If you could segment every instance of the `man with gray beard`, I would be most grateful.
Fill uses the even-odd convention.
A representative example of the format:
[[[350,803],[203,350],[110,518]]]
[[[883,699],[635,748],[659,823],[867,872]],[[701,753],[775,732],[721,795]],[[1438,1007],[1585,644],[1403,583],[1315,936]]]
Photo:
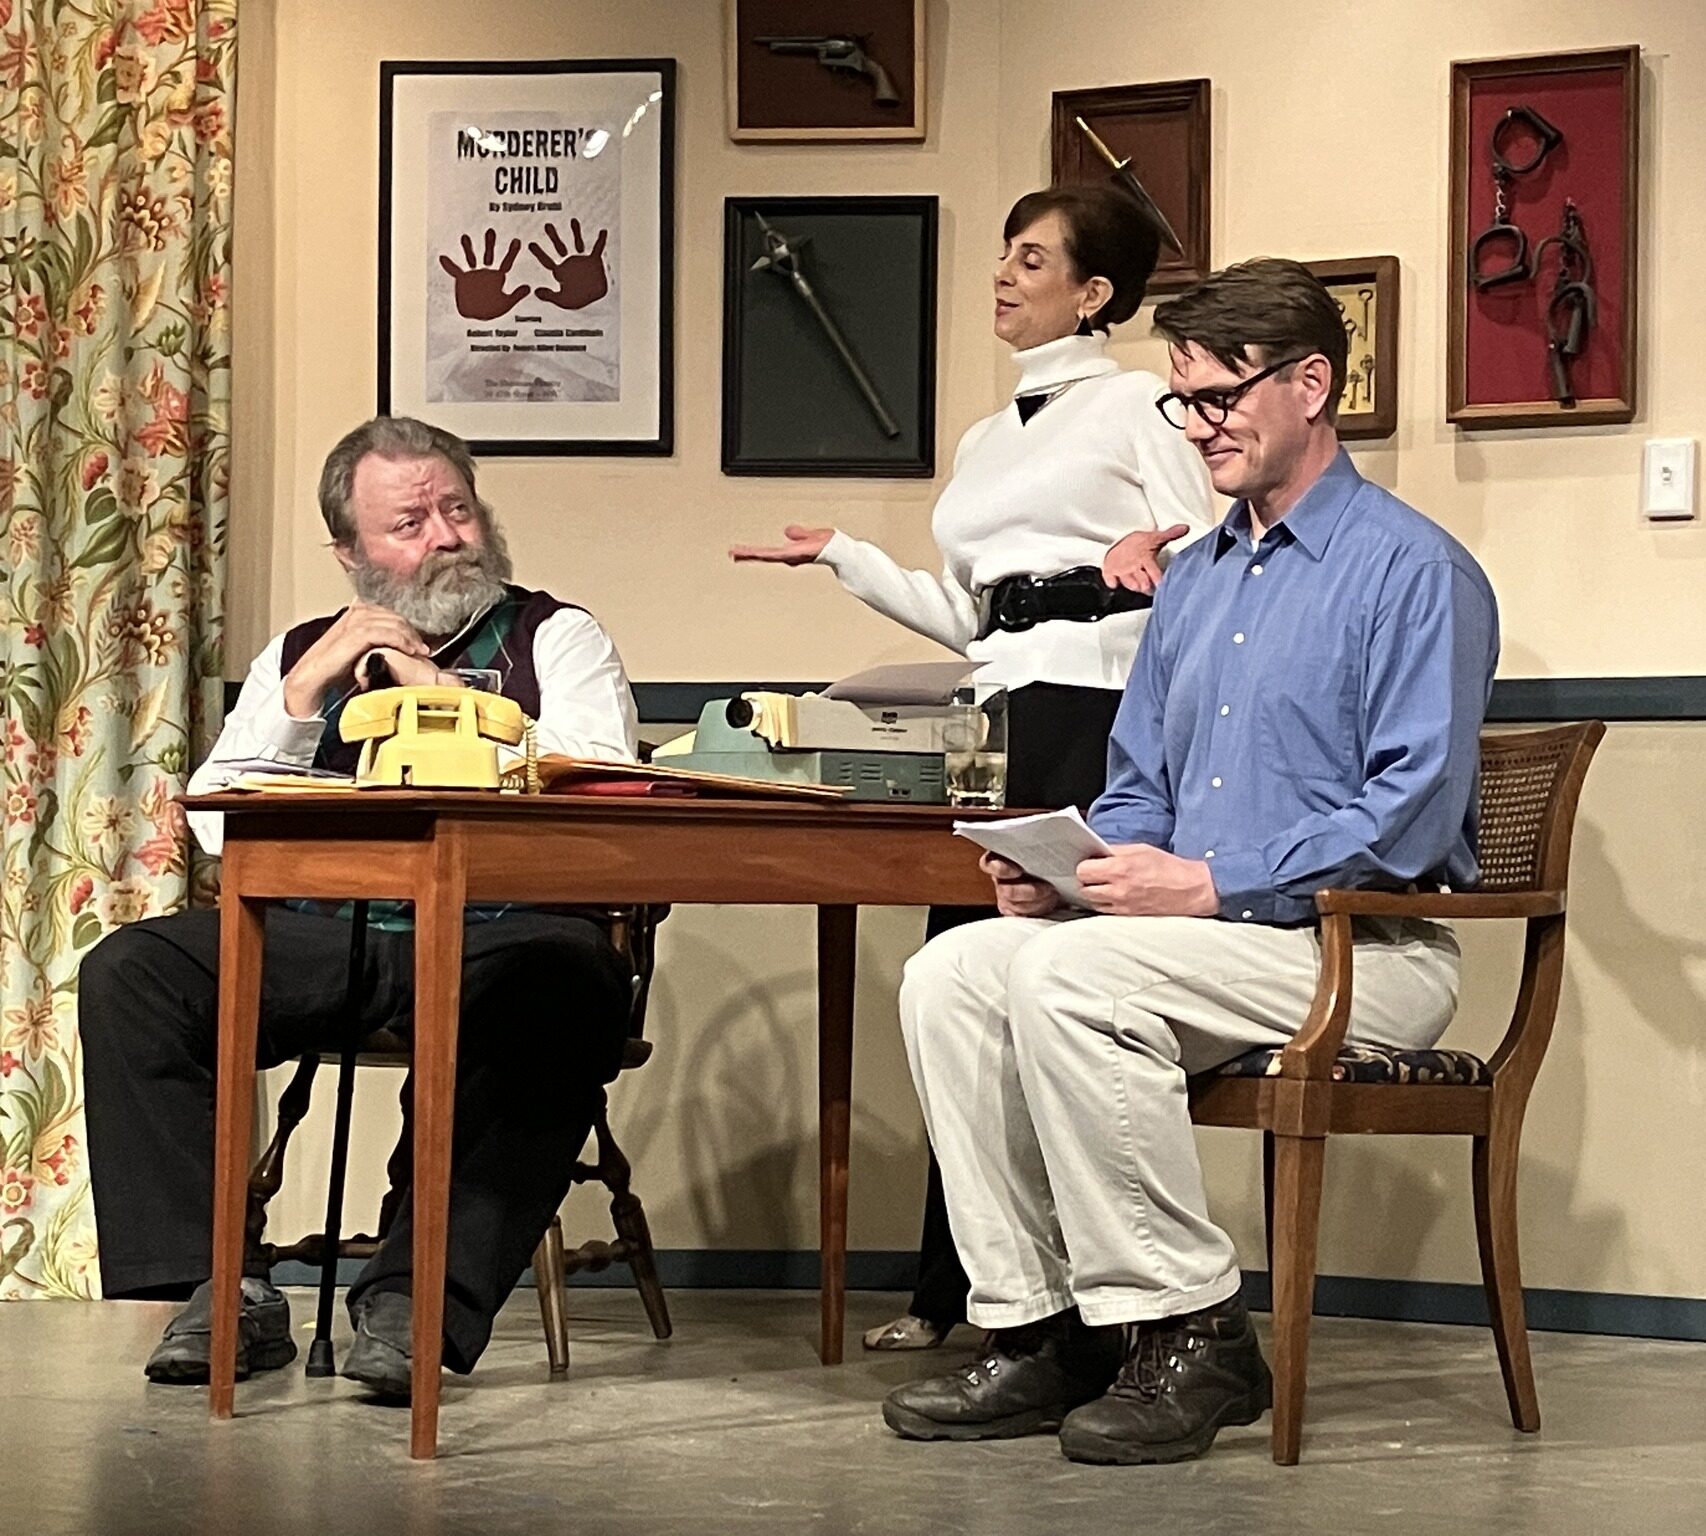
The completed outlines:
[[[510,558],[490,508],[476,494],[474,462],[460,439],[417,420],[381,417],[352,431],[328,455],[319,485],[320,510],[357,597],[347,608],[277,635],[254,662],[210,759],[190,779],[192,793],[216,789],[229,774],[222,764],[256,759],[353,771],[357,754],[337,730],[347,700],[375,684],[495,687],[536,720],[540,751],[632,761],[637,716],[621,661],[607,634],[586,610],[512,584]],[[469,908],[464,940],[443,1364],[466,1373],[487,1344],[493,1320],[566,1192],[602,1086],[616,1076],[628,1020],[628,976],[600,926],[570,912]],[[201,910],[130,924],[99,943],[81,966],[78,1012],[104,1295],[110,1298],[190,1299],[146,1364],[151,1381],[206,1382],[210,1349],[213,1078],[217,1032],[218,913]],[[329,1046],[344,1015],[350,931],[347,912],[289,902],[267,913],[258,1056],[265,1067]],[[348,1294],[356,1334],[342,1371],[386,1398],[407,1396],[410,1378],[411,1201],[406,1188],[393,1188],[384,1242]],[[373,903],[360,1000],[362,1030],[411,1028],[413,1000],[413,916],[403,904]],[[286,1302],[253,1254],[246,1265],[239,1337],[239,1377],[286,1364],[295,1356]],[[193,815],[191,828],[205,851],[220,851],[220,817]]]

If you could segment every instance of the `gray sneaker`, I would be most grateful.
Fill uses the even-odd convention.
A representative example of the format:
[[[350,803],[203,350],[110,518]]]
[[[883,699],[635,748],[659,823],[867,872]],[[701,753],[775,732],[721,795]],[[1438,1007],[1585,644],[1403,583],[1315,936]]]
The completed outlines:
[[[412,1368],[412,1298],[399,1292],[377,1291],[364,1296],[352,1315],[357,1330],[339,1374],[363,1384],[383,1399],[408,1400],[411,1392]]]
[[[298,1349],[291,1337],[287,1299],[265,1279],[243,1277],[239,1318],[236,1378],[243,1381],[253,1373],[280,1368],[295,1358]],[[212,1322],[211,1282],[204,1282],[195,1289],[186,1308],[169,1323],[161,1340],[147,1362],[145,1373],[151,1381],[164,1384],[206,1384],[209,1379]]]

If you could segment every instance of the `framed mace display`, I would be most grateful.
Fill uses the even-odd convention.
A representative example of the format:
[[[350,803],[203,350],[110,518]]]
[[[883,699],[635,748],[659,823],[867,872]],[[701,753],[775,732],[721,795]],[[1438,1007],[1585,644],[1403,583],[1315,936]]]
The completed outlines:
[[[378,411],[424,417],[466,439],[477,454],[668,454],[672,449],[673,164],[674,60],[387,62],[381,65]]]
[[[1120,169],[1129,167],[1161,214],[1161,227],[1177,234],[1173,241],[1164,237],[1159,262],[1147,288],[1153,294],[1180,291],[1210,272],[1211,141],[1210,80],[1199,79],[1062,92],[1053,94],[1051,174],[1054,184],[1080,184],[1121,178]]]
[[[735,141],[922,140],[926,135],[925,0],[727,0],[726,69],[729,137]]]
[[[1546,427],[1629,422],[1636,409],[1640,53],[1632,47],[1458,63],[1452,66],[1451,221],[1449,296],[1448,421],[1464,427]]]
[[[1400,290],[1400,269],[1397,257],[1387,255],[1304,263],[1325,286],[1340,310],[1348,343],[1346,378],[1339,404],[1337,431],[1342,440],[1376,439],[1389,436],[1396,430],[1398,413],[1398,382],[1397,359]]]
[[[735,197],[725,201],[725,230],[722,469],[732,475],[926,477],[934,474],[937,199],[933,197]]]

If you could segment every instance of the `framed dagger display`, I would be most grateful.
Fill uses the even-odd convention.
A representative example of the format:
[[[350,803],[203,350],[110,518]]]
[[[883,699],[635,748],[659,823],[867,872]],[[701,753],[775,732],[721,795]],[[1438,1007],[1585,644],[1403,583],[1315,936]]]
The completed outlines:
[[[918,196],[727,198],[725,228],[722,470],[731,475],[930,477],[934,472],[938,199]]]
[[[1181,291],[1211,271],[1211,81],[1198,79],[1055,92],[1051,102],[1051,180],[1060,186],[1112,180],[1132,193],[1134,184],[1144,189],[1141,200],[1148,203],[1163,234],[1162,251],[1147,292],[1154,295]]]
[[[923,0],[727,0],[726,68],[729,137],[740,142],[790,142],[924,139],[926,85]]]

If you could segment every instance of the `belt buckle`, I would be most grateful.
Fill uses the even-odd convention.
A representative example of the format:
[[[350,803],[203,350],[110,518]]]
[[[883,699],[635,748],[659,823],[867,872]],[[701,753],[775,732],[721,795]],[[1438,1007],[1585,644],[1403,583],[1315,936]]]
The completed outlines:
[[[1024,632],[1041,622],[1039,577],[1027,576],[1010,578],[995,605],[995,618],[1000,627],[1011,632]]]

